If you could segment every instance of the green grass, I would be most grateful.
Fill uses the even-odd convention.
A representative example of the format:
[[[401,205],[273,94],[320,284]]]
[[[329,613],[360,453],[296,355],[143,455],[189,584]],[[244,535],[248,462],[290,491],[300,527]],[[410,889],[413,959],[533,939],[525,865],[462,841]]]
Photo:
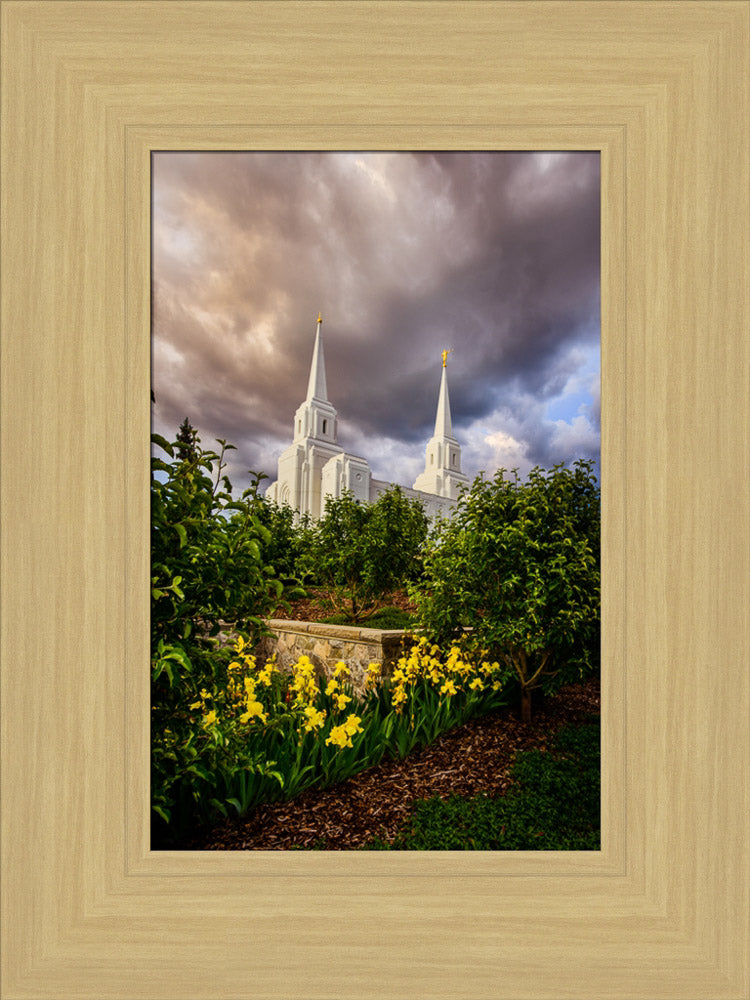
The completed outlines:
[[[552,742],[547,752],[536,750],[519,752],[512,774],[518,783],[506,795],[493,798],[483,795],[465,798],[455,794],[445,800],[435,797],[417,803],[410,818],[391,844],[376,839],[366,845],[366,850],[600,850],[600,725],[598,716],[593,716],[585,724],[565,726]]]

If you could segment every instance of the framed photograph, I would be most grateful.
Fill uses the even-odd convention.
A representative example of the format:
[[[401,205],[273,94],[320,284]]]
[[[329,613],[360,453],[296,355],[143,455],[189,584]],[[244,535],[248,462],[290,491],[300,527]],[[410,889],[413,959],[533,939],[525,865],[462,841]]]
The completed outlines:
[[[407,997],[737,999],[750,995],[748,749],[750,558],[747,487],[749,242],[748,232],[750,3],[259,2],[42,3],[4,0],[2,10],[2,462],[2,1000],[84,998]],[[149,455],[151,342],[151,163],[155,150],[589,151],[601,164],[602,535],[602,850],[560,852],[152,851],[149,836]]]
[[[151,159],[152,249],[152,849],[600,850],[600,153],[596,151],[162,151]]]

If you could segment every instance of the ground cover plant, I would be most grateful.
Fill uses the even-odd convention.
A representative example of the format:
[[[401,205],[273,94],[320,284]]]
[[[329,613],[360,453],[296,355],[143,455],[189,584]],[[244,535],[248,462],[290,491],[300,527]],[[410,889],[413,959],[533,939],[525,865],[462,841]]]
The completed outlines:
[[[370,850],[600,850],[600,720],[596,715],[581,724],[569,724],[555,736],[548,747],[519,752],[511,771],[514,786],[501,797],[482,794],[467,797],[454,793],[445,798],[436,795],[417,802],[409,819],[391,842],[376,838],[363,846]]]

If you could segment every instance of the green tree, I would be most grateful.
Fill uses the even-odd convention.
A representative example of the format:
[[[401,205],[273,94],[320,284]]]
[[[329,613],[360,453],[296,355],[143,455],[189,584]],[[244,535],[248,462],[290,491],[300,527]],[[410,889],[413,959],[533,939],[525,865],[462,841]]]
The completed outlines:
[[[263,549],[270,541],[270,533],[254,512],[261,475],[252,474],[251,486],[234,500],[231,483],[224,473],[224,453],[233,447],[220,440],[220,454],[202,449],[197,434],[188,450],[155,434],[152,441],[167,457],[152,456],[151,511],[152,644],[155,650],[161,644],[182,648],[204,644],[205,637],[215,635],[226,621],[251,636],[260,633],[263,618],[284,598],[285,586],[263,556]]]
[[[179,429],[176,439],[174,448],[176,456],[182,461],[192,462],[198,457],[198,437],[197,432],[186,416]]]
[[[451,641],[465,628],[472,628],[474,641],[506,665],[508,673],[520,685],[522,716],[527,722],[531,717],[531,691],[538,686],[547,692],[592,670],[598,658],[600,610],[599,525],[599,492],[590,462],[580,462],[570,469],[558,465],[548,472],[536,467],[525,482],[501,469],[490,482],[480,476],[459,500],[452,519],[443,523],[425,558],[425,581],[412,591],[425,629],[438,641]]]
[[[311,525],[309,515],[298,516],[288,504],[278,504],[268,499],[263,495],[257,494],[253,499],[253,511],[259,522],[267,529],[268,537],[263,543],[264,560],[273,567],[277,575],[284,578],[299,580],[309,572],[307,564],[302,560],[309,546],[308,537]]]
[[[183,438],[171,443],[156,434],[151,437],[158,453],[152,457],[151,510],[152,754],[151,758],[152,798],[156,829],[190,816],[217,804],[205,804],[206,789],[239,770],[262,775],[272,773],[272,762],[218,731],[197,730],[188,705],[207,698],[210,705],[226,684],[226,671],[231,652],[214,641],[224,622],[254,639],[263,631],[263,621],[287,596],[293,596],[290,583],[279,578],[266,557],[272,536],[257,514],[258,485],[263,477],[253,473],[250,487],[234,500],[230,481],[224,473],[224,455],[232,446],[220,441],[220,453],[202,449],[198,436],[185,422]]]
[[[324,515],[311,534],[309,557],[316,578],[326,591],[335,608],[346,613],[357,623],[381,605],[383,597],[409,580],[414,580],[421,571],[421,549],[426,538],[428,522],[420,501],[407,498],[398,486],[390,488],[371,505],[360,504],[348,493],[337,499],[327,497]]]

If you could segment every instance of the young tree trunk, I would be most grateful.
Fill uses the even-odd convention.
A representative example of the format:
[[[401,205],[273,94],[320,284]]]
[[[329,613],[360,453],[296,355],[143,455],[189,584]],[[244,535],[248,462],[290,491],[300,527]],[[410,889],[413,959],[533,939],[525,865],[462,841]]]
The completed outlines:
[[[525,687],[523,687],[521,691],[521,718],[524,723],[530,723],[532,716],[532,699],[531,690]]]

